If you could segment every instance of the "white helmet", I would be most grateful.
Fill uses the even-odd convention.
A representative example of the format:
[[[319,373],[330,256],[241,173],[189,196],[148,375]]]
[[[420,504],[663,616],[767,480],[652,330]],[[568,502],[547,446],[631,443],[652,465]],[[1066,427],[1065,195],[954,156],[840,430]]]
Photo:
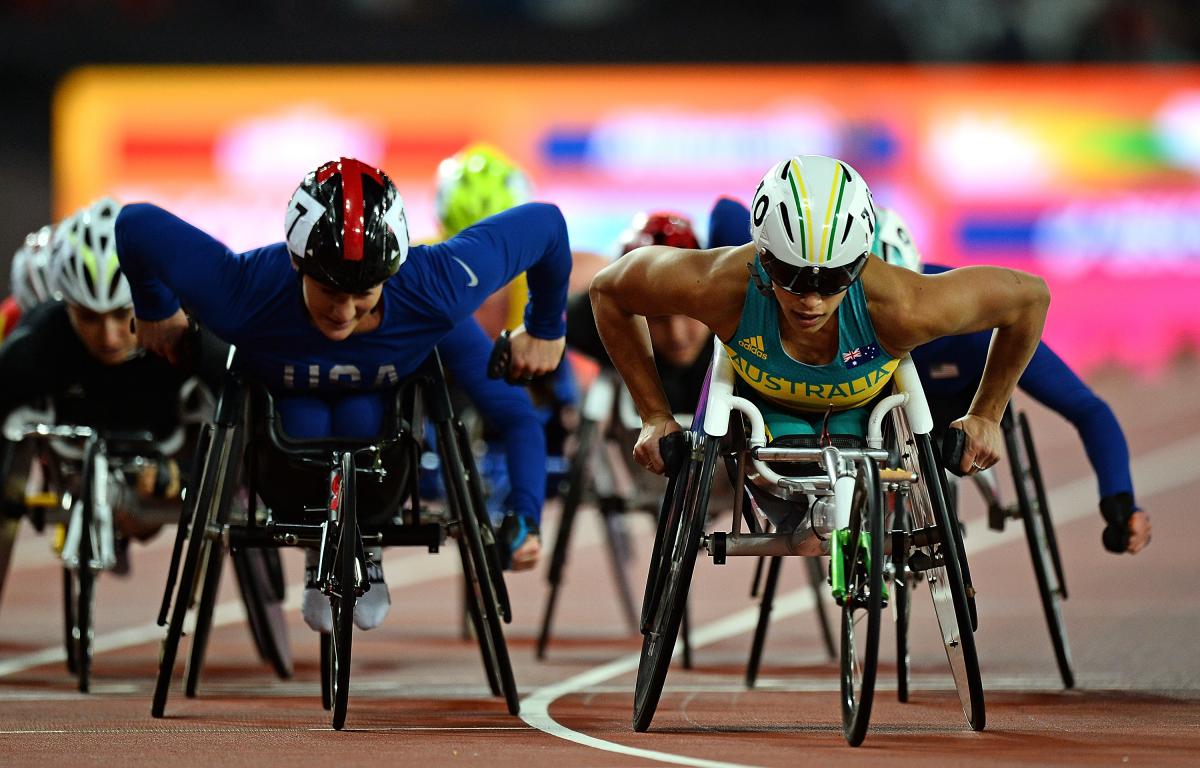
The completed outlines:
[[[50,244],[53,228],[48,224],[37,231],[29,234],[20,248],[16,251],[11,265],[10,282],[12,294],[23,313],[43,302],[55,297],[54,293],[50,290]]]
[[[857,277],[865,262],[874,238],[876,216],[870,191],[862,177],[847,164],[837,159],[814,155],[801,155],[779,162],[762,178],[755,192],[751,209],[751,236],[763,267],[774,282],[794,293],[816,292],[831,295],[846,289]]]
[[[53,287],[60,292],[66,301],[83,306],[97,313],[105,313],[133,305],[130,288],[118,261],[115,239],[115,222],[121,206],[110,197],[100,199],[58,226],[52,241]]]
[[[878,208],[878,224],[876,254],[888,263],[906,268],[919,274],[922,270],[922,258],[912,239],[909,229],[900,214],[893,209],[882,207]]]

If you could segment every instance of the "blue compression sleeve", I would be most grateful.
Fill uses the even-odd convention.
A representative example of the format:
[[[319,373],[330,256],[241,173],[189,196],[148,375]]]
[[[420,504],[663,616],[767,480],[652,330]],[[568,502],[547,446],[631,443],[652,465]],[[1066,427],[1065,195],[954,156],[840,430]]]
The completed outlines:
[[[710,212],[707,248],[743,245],[751,241],[750,230],[750,213],[748,208],[738,201],[725,197],[720,197]]]
[[[1127,444],[1119,423],[1108,405],[1100,398],[1043,342],[1040,342],[1018,383],[1019,387],[1044,405],[1063,416],[1076,428],[1097,478],[1100,497],[1105,497],[1122,492],[1133,492]],[[939,357],[955,359],[964,372],[972,372],[972,389],[976,386],[986,360],[992,333],[987,331],[942,339],[935,343],[948,345]],[[937,274],[951,269],[943,265],[925,264],[922,271],[927,274]],[[927,381],[926,372],[922,371],[922,379]],[[914,361],[920,356],[914,352]]]
[[[525,271],[531,292],[525,315],[526,331],[539,339],[557,339],[565,335],[565,312],[568,283],[572,261],[565,220],[556,206],[542,203],[529,203],[500,213],[471,226],[447,242],[430,246],[414,258],[421,258],[421,266],[410,279],[421,280],[418,290],[430,301],[429,309],[456,325],[474,312],[486,298]]]
[[[178,310],[181,302],[220,338],[236,343],[236,331],[252,322],[256,312],[263,308],[264,296],[256,287],[275,287],[281,279],[288,279],[288,274],[264,275],[264,270],[280,272],[278,261],[252,258],[257,251],[235,254],[211,236],[170,213],[152,204],[141,203],[123,206],[116,223],[117,249],[121,266],[129,281],[138,319],[153,321],[168,318]]]
[[[461,385],[487,422],[503,436],[511,492],[504,507],[539,523],[545,499],[546,473],[546,451],[545,436],[528,394],[525,390],[486,376],[486,368],[493,344],[472,317],[457,325],[438,345],[442,359],[457,384]]]
[[[1060,414],[1074,425],[1084,445],[1090,462],[1097,477],[1100,496],[1105,497],[1122,492],[1134,493],[1130,471],[1128,447],[1122,430],[1110,407],[1099,397],[1044,343],[1040,343],[1019,382],[1019,386],[1040,402]]]

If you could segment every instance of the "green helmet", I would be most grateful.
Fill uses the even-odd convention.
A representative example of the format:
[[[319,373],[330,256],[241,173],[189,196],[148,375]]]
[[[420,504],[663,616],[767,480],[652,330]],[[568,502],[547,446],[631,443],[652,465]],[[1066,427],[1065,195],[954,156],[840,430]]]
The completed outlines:
[[[448,238],[483,219],[528,201],[530,194],[529,183],[523,171],[498,149],[487,144],[477,143],[442,161],[439,166],[437,178],[436,206],[444,237]]]

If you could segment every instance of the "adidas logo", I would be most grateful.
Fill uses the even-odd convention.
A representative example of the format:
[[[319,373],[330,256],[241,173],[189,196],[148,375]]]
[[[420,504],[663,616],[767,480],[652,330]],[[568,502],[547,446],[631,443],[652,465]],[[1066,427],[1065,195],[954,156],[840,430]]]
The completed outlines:
[[[738,342],[739,346],[745,349],[761,359],[766,360],[767,356],[764,350],[763,339],[761,335],[754,337],[742,339]]]

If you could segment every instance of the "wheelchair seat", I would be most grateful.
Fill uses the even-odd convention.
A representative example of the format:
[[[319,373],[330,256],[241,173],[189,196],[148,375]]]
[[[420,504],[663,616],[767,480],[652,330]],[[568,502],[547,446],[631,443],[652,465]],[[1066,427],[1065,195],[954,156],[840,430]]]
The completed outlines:
[[[250,485],[276,518],[298,522],[324,514],[321,507],[329,490],[330,457],[337,452],[354,452],[357,467],[364,468],[375,463],[375,454],[361,449],[371,445],[379,445],[378,459],[388,472],[383,478],[360,483],[358,490],[363,528],[372,528],[390,522],[401,507],[405,497],[413,492],[420,449],[419,440],[404,413],[411,412],[412,387],[406,381],[379,395],[386,399],[387,407],[380,433],[372,438],[297,438],[284,431],[274,395],[264,386],[255,382],[249,385],[248,419],[250,440],[246,453],[250,475]]]

